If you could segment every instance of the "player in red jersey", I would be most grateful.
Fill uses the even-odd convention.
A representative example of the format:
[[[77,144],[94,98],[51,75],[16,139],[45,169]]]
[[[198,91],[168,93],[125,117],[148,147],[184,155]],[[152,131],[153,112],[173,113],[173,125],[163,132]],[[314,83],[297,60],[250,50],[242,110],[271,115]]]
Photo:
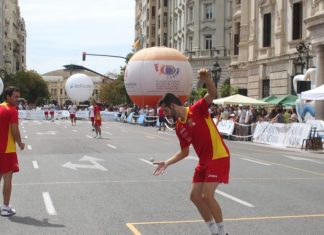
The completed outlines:
[[[153,175],[159,175],[165,171],[169,165],[173,164],[183,159],[189,155],[189,147],[192,143],[199,159],[198,165],[196,166],[192,182],[192,188],[190,198],[197,208],[210,230],[211,234],[225,235],[222,213],[220,206],[214,197],[215,191],[220,182],[227,184],[229,180],[230,158],[230,153],[218,131],[215,124],[209,114],[208,108],[217,94],[217,90],[214,83],[206,69],[201,69],[198,71],[200,80],[206,83],[207,90],[207,94],[193,105],[189,107],[184,107],[180,99],[172,93],[168,93],[160,100],[159,105],[163,107],[166,115],[175,117],[177,119],[176,124],[176,133],[180,143],[180,150],[166,161],[156,162],[157,166]]]
[[[96,133],[96,136],[93,138],[97,138],[101,139],[102,138],[101,133],[101,121],[102,121],[100,112],[101,110],[97,103],[94,101],[93,102],[94,121],[94,125]]]
[[[3,204],[1,207],[1,216],[10,216],[15,214],[15,210],[9,206],[12,188],[12,176],[14,172],[18,172],[19,168],[17,156],[16,151],[16,142],[22,151],[26,145],[22,142],[18,125],[18,112],[17,110],[18,100],[20,96],[20,92],[18,88],[12,87],[7,87],[5,90],[3,95],[5,100],[0,106],[0,172],[0,181],[3,177]]]

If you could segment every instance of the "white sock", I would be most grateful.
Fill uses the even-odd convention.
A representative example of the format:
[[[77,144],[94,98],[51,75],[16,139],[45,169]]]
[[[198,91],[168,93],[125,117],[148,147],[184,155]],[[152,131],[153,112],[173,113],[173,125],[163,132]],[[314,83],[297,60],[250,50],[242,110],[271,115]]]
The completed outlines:
[[[225,235],[225,231],[223,222],[219,222],[221,223],[217,223],[218,231],[218,235]]]
[[[214,220],[210,220],[212,221],[207,221],[206,223],[212,235],[213,234],[217,234],[218,231],[217,226]]]

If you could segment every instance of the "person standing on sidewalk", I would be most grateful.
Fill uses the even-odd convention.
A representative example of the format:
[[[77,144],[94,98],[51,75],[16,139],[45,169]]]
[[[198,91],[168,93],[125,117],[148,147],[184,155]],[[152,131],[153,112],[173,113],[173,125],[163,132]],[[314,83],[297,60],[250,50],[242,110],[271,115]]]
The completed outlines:
[[[185,107],[179,98],[172,93],[168,93],[159,101],[159,106],[163,106],[166,116],[171,116],[176,118],[176,133],[180,143],[180,150],[167,160],[153,163],[157,166],[153,174],[160,175],[166,170],[168,166],[177,162],[183,159],[189,155],[189,146],[192,144],[197,154],[199,161],[195,169],[192,184],[192,188],[190,198],[197,208],[209,229],[212,235],[225,235],[222,212],[221,208],[217,201],[214,197],[215,191],[220,183],[227,184],[229,180],[230,160],[230,155],[229,151],[217,129],[207,109],[217,94],[217,90],[214,83],[206,69],[200,69],[198,72],[200,80],[206,84],[207,90],[207,94],[190,107]]]
[[[16,214],[15,210],[11,208],[9,204],[11,195],[12,187],[12,177],[14,172],[18,172],[19,170],[18,160],[16,152],[16,143],[22,151],[25,146],[21,139],[18,123],[18,112],[17,110],[18,100],[20,96],[20,89],[13,87],[7,87],[5,90],[3,95],[5,100],[0,106],[0,172],[0,182],[3,177],[3,204],[1,207],[1,216],[10,216]]]

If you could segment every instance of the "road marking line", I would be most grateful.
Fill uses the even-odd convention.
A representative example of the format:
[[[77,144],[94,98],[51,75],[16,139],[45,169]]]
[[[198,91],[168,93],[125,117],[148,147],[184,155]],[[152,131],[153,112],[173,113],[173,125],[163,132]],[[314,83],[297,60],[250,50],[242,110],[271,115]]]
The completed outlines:
[[[32,162],[34,169],[39,169],[39,167],[37,161],[32,161]]]
[[[76,130],[71,130],[74,132],[79,132]]]
[[[23,133],[26,133],[26,131],[27,130],[23,129]]]
[[[110,132],[104,131],[105,134],[112,135],[112,133]]]
[[[47,192],[43,192],[42,195],[43,193],[43,197],[46,209],[49,215],[57,215],[57,213],[55,209],[49,193]]]
[[[117,147],[110,144],[107,144],[108,147],[115,149],[117,149]]]
[[[144,136],[147,138],[151,139],[155,139],[155,137],[151,136]]]
[[[223,196],[236,202],[245,206],[253,208],[255,206],[247,202],[233,196],[219,190],[216,190],[215,192]]]
[[[29,136],[25,136],[25,139],[29,138],[27,137]]]
[[[27,145],[28,150],[32,150],[32,146],[31,145]]]
[[[140,160],[148,164],[153,165],[153,163],[145,159],[141,159],[143,158],[139,159]]]
[[[240,158],[243,160],[252,162],[263,165],[270,166],[271,166],[271,164],[265,163],[258,161],[253,160],[246,158]]]
[[[88,138],[94,138],[92,136],[88,135],[85,136]]]

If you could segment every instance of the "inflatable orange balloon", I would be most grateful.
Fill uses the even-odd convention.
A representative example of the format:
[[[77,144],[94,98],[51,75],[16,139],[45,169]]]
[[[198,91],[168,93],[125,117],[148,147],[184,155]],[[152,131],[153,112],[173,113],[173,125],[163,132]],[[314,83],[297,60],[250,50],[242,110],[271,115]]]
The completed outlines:
[[[124,79],[126,89],[129,96],[134,103],[141,107],[147,105],[155,107],[165,93],[173,93],[178,96],[184,103],[192,89],[192,84],[193,74],[191,66],[186,57],[176,49],[163,47],[151,47],[138,51],[130,60],[126,68]]]

